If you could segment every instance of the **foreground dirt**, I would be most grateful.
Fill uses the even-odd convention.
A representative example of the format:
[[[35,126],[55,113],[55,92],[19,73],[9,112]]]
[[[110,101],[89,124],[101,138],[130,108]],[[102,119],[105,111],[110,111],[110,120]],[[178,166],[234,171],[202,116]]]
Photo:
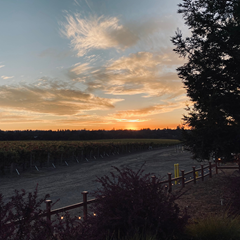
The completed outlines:
[[[196,221],[200,218],[205,218],[208,216],[225,214],[231,206],[231,200],[232,198],[230,190],[231,178],[234,177],[240,177],[239,171],[235,170],[221,170],[218,174],[214,174],[212,178],[207,178],[203,183],[200,179],[195,186],[192,182],[184,188],[180,189],[181,190],[175,192],[176,195],[184,193],[176,202],[179,206],[182,211],[186,211],[190,217],[190,221]]]

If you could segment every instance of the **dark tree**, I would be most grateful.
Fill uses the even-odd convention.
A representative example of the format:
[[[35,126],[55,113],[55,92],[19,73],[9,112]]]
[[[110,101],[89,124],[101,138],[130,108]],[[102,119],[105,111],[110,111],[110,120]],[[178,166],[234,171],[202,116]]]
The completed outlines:
[[[190,31],[190,36],[184,38],[179,29],[171,40],[175,46],[174,51],[182,57],[186,59],[186,63],[177,69],[178,75],[183,81],[192,105],[187,108],[188,114],[183,117],[184,122],[192,131],[185,136],[186,142],[197,159],[208,159],[212,153],[216,153],[216,157],[225,157],[225,159],[230,159],[232,153],[240,152],[240,130],[239,126],[240,120],[240,0],[184,0],[179,6],[178,13],[183,14],[183,18]]]

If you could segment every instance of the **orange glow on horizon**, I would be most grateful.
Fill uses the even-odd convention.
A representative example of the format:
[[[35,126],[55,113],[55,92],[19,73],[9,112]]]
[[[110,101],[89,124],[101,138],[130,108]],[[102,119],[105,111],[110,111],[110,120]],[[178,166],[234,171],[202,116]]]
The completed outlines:
[[[181,119],[172,117],[168,118],[168,116],[158,120],[146,122],[110,122],[108,123],[104,122],[94,123],[89,122],[89,125],[87,122],[83,123],[72,123],[74,124],[68,123],[69,124],[58,122],[51,121],[41,122],[27,122],[29,123],[19,122],[9,123],[5,122],[1,124],[1,130],[5,131],[9,131],[20,130],[20,131],[27,130],[41,130],[46,131],[50,130],[54,131],[61,130],[99,130],[125,130],[123,129],[131,130],[152,129],[150,130],[159,129],[175,129],[179,126],[182,126],[183,121],[182,123]]]
[[[131,123],[129,124],[127,124],[124,129],[129,130],[139,130],[139,129],[135,124]]]
[[[114,130],[112,129],[119,130],[131,130],[152,129],[165,129],[163,128],[170,129],[176,129],[178,125],[182,126],[183,125],[179,123],[159,124],[142,124],[140,123],[136,124],[135,122],[134,126],[132,123],[128,125],[124,124],[113,124],[105,125],[105,124],[94,126],[96,125],[88,125],[90,126],[82,125],[66,125],[38,124],[5,124],[1,126],[1,130],[4,131],[10,131],[21,130],[19,131],[28,130],[34,130],[32,131],[39,130],[47,131],[50,130],[54,131],[61,130],[84,130],[82,129],[89,130]]]
[[[132,127],[126,127],[125,130],[140,130],[138,128]]]

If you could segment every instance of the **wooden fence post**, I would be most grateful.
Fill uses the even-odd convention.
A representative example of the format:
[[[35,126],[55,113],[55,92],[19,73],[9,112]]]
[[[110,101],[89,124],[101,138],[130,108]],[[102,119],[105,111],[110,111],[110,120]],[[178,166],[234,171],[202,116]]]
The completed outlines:
[[[204,171],[203,164],[201,164],[201,169],[202,181],[204,181]]]
[[[209,162],[209,177],[212,178],[212,169],[211,162]],[[217,167],[217,166],[216,165],[216,167]]]
[[[193,174],[194,184],[196,184],[196,177],[195,166],[191,168],[193,168]]]
[[[169,189],[169,193],[171,193],[172,189],[172,184],[171,177],[171,173],[168,173],[168,181]]]
[[[216,174],[218,174],[218,160],[219,159],[215,158],[216,171]]]
[[[51,220],[51,206],[52,200],[45,200],[46,206],[46,210],[47,214],[46,218],[47,216],[47,220],[50,224]]]
[[[83,196],[83,205],[84,203],[83,208],[83,217],[86,222],[87,218],[87,197],[88,191],[84,191],[82,192]]]
[[[182,176],[182,187],[185,187],[185,177],[184,170],[181,170]]]

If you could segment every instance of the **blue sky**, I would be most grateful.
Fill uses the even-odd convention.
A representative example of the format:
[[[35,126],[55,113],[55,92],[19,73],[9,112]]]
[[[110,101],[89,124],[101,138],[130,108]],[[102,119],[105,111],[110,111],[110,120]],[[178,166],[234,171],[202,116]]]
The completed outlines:
[[[41,130],[46,129],[130,129],[175,127],[183,122],[181,120],[187,100],[184,88],[176,73],[176,68],[184,63],[173,51],[173,46],[170,40],[177,28],[181,29],[183,33],[187,32],[181,15],[177,13],[177,5],[180,1],[148,0],[50,0],[3,0],[0,4],[0,111],[1,123],[0,130],[35,129]]]

